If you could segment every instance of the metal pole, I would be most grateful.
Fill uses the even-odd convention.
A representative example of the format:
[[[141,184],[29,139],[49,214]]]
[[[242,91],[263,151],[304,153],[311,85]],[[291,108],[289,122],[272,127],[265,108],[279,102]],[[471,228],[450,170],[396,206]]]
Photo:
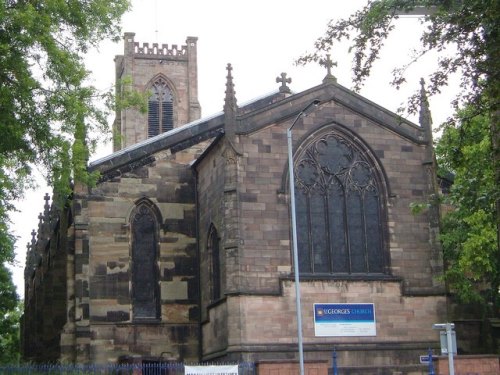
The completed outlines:
[[[448,359],[449,375],[454,375],[454,365],[452,336],[452,329],[454,325],[452,327],[452,323],[446,323],[447,347],[448,345]]]
[[[301,304],[300,293],[300,284],[298,260],[297,235],[296,224],[295,192],[292,149],[292,138],[291,129],[298,119],[302,114],[302,111],[289,129],[287,129],[288,151],[289,176],[290,186],[290,198],[292,229],[293,262],[294,266],[295,289],[296,295],[296,314],[297,324],[298,346],[299,353],[300,375],[304,375],[303,339],[302,334]]]
[[[295,197],[294,175],[293,166],[292,143],[292,135],[291,130],[301,116],[306,115],[308,110],[318,105],[320,100],[315,100],[307,105],[297,116],[290,127],[287,130],[288,161],[289,171],[290,198],[291,214],[292,238],[293,259],[294,267],[294,274],[296,298],[296,313],[297,325],[298,347],[299,355],[300,375],[304,375],[304,362],[303,345],[302,328],[300,283],[298,259],[297,234],[296,216]]]
[[[334,347],[333,354],[332,363],[332,367],[333,375],[338,375],[337,362],[337,355],[336,350]]]
[[[435,375],[434,367],[433,365],[432,350],[433,349],[429,348],[428,353],[429,375]]]

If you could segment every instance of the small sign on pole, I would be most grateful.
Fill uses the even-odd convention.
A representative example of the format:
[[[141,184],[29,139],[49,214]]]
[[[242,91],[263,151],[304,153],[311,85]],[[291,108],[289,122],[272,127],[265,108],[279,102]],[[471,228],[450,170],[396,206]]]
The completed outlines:
[[[448,353],[448,343],[447,332],[445,331],[440,331],[440,336],[441,354],[443,355],[447,355]],[[451,331],[452,352],[453,354],[457,354],[456,331]]]
[[[456,338],[455,333],[453,330],[455,326],[454,323],[437,323],[432,326],[433,330],[434,329],[440,330],[441,352],[443,354],[447,353],[448,357],[448,361],[449,375],[455,375],[454,366],[454,353],[457,353],[456,346]],[[443,332],[444,334],[444,343],[443,340]],[[444,348],[446,344],[446,352]]]
[[[419,356],[420,360],[420,364],[424,364],[428,365],[430,360],[429,355],[421,355]]]

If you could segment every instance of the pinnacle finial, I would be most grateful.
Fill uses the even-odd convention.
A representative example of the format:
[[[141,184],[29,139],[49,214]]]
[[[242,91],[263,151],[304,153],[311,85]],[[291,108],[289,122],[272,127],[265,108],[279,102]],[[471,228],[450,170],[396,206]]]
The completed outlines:
[[[36,243],[36,236],[37,234],[35,230],[33,229],[31,233],[31,246],[34,247]]]
[[[420,78],[420,80],[419,82],[421,87],[420,90],[420,94],[421,102],[424,97],[427,101],[427,95],[425,87],[425,82],[424,78]]]
[[[224,112],[228,113],[228,110],[236,111],[236,107],[237,103],[236,99],[232,74],[232,66],[229,62],[226,68],[228,75],[227,73],[225,97]]]
[[[44,207],[44,213],[45,217],[47,217],[50,209],[49,200],[50,202],[50,197],[48,193],[46,193],[43,199],[44,199],[45,202]]]
[[[425,87],[425,81],[422,77],[420,80],[420,87],[421,85],[420,92],[420,114],[419,121],[421,126],[425,126],[424,125],[425,122],[429,122],[429,126],[432,122],[430,116],[429,102],[428,99],[427,95],[427,91]]]
[[[431,112],[429,107],[429,103],[427,95],[427,91],[425,88],[425,81],[422,77],[420,80],[420,99],[419,122],[420,126],[424,129],[428,143],[432,143],[432,121]]]

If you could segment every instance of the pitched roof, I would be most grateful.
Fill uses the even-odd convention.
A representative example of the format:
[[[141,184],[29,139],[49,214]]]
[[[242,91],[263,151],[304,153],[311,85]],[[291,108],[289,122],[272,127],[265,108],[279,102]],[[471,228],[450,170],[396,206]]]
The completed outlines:
[[[279,92],[274,92],[241,105],[238,111],[236,122],[236,134],[244,135],[252,133],[270,124],[282,121],[297,115],[304,107],[312,101],[318,99],[321,103],[333,101],[359,114],[417,144],[425,144],[424,130],[419,126],[344,87],[336,82],[329,81],[302,92],[291,95],[285,95]],[[113,153],[89,164],[89,171],[98,171],[111,177],[123,173],[139,166],[148,164],[154,161],[154,154],[164,150],[169,150],[174,153],[206,140],[217,137],[224,134],[225,117],[223,111],[192,122]]]

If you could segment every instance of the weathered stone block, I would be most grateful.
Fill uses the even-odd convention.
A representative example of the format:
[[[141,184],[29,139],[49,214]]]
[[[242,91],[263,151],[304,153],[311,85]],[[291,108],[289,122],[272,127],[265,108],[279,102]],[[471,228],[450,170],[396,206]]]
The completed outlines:
[[[186,281],[172,280],[174,281],[165,281],[161,282],[161,296],[162,300],[167,301],[184,300],[188,300],[188,285]]]

